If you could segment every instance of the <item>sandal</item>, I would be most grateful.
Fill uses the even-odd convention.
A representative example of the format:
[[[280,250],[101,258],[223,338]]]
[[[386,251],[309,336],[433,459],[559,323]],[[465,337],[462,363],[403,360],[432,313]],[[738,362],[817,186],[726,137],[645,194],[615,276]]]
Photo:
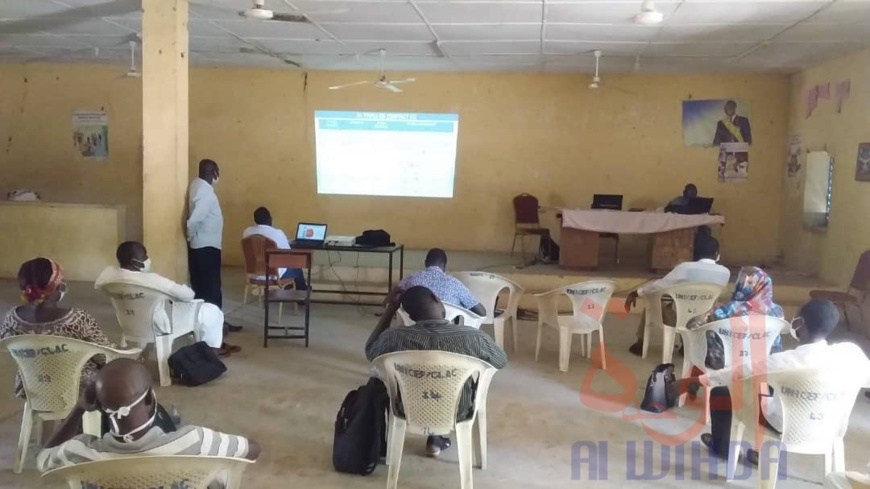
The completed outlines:
[[[232,345],[224,342],[221,346],[221,350],[225,350],[229,353],[237,353],[243,350],[242,349],[241,347],[236,345]]]
[[[231,355],[230,351],[224,348],[214,348],[212,349],[218,357],[227,357]]]

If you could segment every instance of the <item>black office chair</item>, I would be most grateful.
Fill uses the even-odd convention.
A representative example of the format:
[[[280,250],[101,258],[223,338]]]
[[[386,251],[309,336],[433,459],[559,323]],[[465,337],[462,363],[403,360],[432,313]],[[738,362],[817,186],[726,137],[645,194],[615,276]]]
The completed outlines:
[[[623,200],[623,195],[609,194],[594,194],[591,209],[622,210]],[[613,239],[615,243],[615,258],[616,264],[619,264],[619,244],[620,238],[618,233],[599,233],[599,238]]]

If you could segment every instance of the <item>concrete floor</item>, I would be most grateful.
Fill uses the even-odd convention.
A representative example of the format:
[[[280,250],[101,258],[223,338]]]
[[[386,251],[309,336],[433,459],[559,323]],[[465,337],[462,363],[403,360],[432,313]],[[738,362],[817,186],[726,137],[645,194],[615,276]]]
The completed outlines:
[[[369,477],[342,475],[332,470],[331,457],[334,416],[347,391],[365,382],[370,369],[363,355],[363,343],[376,323],[375,310],[344,306],[315,305],[312,312],[311,346],[306,350],[299,341],[273,341],[268,349],[262,349],[261,311],[254,306],[239,308],[243,282],[239,270],[227,269],[223,282],[229,320],[247,326],[243,332],[231,335],[230,341],[244,346],[244,351],[227,360],[228,373],[211,384],[195,388],[176,386],[156,390],[162,404],[177,403],[185,422],[248,436],[263,445],[263,456],[245,473],[245,488],[337,488],[345,486],[383,488],[387,469],[382,465]],[[474,481],[477,488],[621,487],[631,476],[626,461],[635,462],[626,452],[634,443],[637,448],[637,474],[642,473],[643,443],[653,440],[638,420],[624,419],[618,405],[591,407],[581,401],[580,391],[591,362],[580,357],[576,340],[568,374],[557,370],[557,336],[546,330],[539,363],[534,362],[535,323],[520,322],[520,352],[508,351],[510,365],[495,377],[489,397],[489,466],[486,471],[474,470]],[[641,360],[627,353],[639,316],[624,318],[608,317],[604,325],[609,346],[608,373],[597,372],[591,382],[591,390],[614,395],[624,390],[610,375],[617,375],[637,400],[642,397],[644,384],[660,353],[660,343],[654,343],[649,359]],[[8,379],[0,397],[0,488],[65,487],[59,482],[40,479],[34,468],[35,449],[31,449],[24,473],[16,476],[11,471],[20,424],[21,402],[12,395],[14,365],[9,355],[0,355],[0,379]],[[423,456],[423,437],[409,436],[400,474],[399,487],[427,489],[459,486],[455,446],[435,460]],[[724,478],[710,480],[710,464],[700,464],[704,449],[693,456],[692,444],[685,447],[685,457],[670,454],[670,464],[664,463],[657,443],[646,450],[653,453],[653,473],[667,472],[661,480],[642,484],[682,488],[694,475],[696,487],[725,486]],[[855,405],[846,439],[846,467],[861,470],[870,459],[870,401],[861,396]],[[96,316],[111,337],[117,338],[120,332],[108,301],[87,283],[73,283],[66,303],[85,308]],[[787,461],[788,479],[779,481],[782,488],[817,487],[822,477],[822,458],[789,454]],[[606,462],[601,458],[604,480],[589,480],[588,464],[572,468],[572,447],[578,442],[591,442],[607,450]],[[698,412],[685,408],[676,410],[676,418],[645,421],[658,433],[678,434],[691,426]],[[0,311],[15,305],[19,294],[13,282],[0,280]],[[731,483],[727,487],[757,487],[754,471],[750,479]],[[724,474],[724,464],[718,465],[718,474]],[[617,413],[602,412],[608,406]],[[786,348],[794,347],[787,338]]]

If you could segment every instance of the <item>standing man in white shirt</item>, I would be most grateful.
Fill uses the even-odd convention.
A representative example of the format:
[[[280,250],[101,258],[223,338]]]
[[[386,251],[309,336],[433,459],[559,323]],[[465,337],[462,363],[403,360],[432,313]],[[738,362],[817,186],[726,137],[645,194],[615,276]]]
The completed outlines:
[[[117,283],[141,286],[161,292],[172,298],[171,309],[160,307],[154,311],[152,320],[156,331],[168,333],[173,329],[169,314],[177,321],[192,323],[197,341],[205,341],[219,356],[226,356],[233,352],[241,351],[240,347],[223,343],[224,314],[217,306],[194,298],[196,293],[188,287],[175,282],[156,273],[151,273],[151,261],[143,244],[131,240],[119,245],[116,254],[119,266],[112,266],[105,268],[96,281],[95,288],[102,289],[107,285]]]
[[[700,282],[716,284],[726,286],[730,279],[730,271],[725,267],[718,264],[720,249],[718,240],[712,237],[707,237],[696,243],[695,253],[701,258],[697,261],[680,263],[664,277],[654,281],[648,282],[629,294],[625,301],[626,310],[636,306],[637,298],[652,294],[674,285],[689,282]],[[642,356],[644,330],[646,319],[646,311],[643,312],[636,334],[637,342],[630,347],[629,351],[636,356]],[[661,308],[663,315],[671,315],[672,317],[665,317],[665,322],[673,325],[675,311],[670,306]]]
[[[829,345],[826,339],[839,323],[839,313],[833,302],[821,300],[811,300],[800,309],[799,316],[793,321],[791,335],[801,343],[796,349],[773,354],[752,364],[752,372],[764,372],[768,375],[777,372],[809,368],[828,368],[837,369],[850,375],[859,376],[864,387],[870,387],[870,361],[856,344],[847,342]],[[711,433],[701,434],[701,440],[714,455],[727,459],[730,440],[732,410],[730,392],[727,386],[740,381],[748,376],[743,363],[733,367],[710,372],[697,378],[699,382],[713,388],[711,392]],[[781,434],[783,427],[782,405],[777,393],[773,391],[772,396],[759,398],[762,417],[769,427]],[[757,464],[758,456],[754,450],[748,450],[747,457],[751,462]]]
[[[199,176],[191,182],[189,189],[189,216],[187,221],[188,261],[191,286],[197,297],[222,309],[221,274],[221,258],[223,219],[220,205],[213,186],[219,181],[219,166],[211,159],[202,159],[199,164]],[[229,331],[239,331],[242,327],[227,325]]]
[[[270,211],[264,207],[258,207],[253,214],[255,225],[251,226],[244,230],[243,235],[243,239],[247,238],[254,235],[259,235],[267,238],[275,243],[278,249],[291,249],[289,241],[285,233],[280,229],[273,227],[273,221]],[[279,276],[283,279],[288,279],[293,278],[296,290],[307,290],[307,287],[304,276],[304,272],[298,268],[291,268],[289,269],[278,269]]]

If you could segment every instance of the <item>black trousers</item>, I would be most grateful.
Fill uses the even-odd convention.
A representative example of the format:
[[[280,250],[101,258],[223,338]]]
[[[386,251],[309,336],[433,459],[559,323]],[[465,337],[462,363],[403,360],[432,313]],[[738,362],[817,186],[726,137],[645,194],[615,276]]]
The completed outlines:
[[[191,285],[197,299],[201,299],[222,309],[221,274],[221,250],[213,247],[207,247],[196,249],[188,247],[188,261]]]
[[[712,443],[710,448],[712,452],[721,457],[727,457],[730,443],[730,439],[732,418],[732,401],[728,387],[716,387],[711,390],[710,407],[711,427]],[[759,411],[759,421],[762,425],[774,430],[776,430],[764,417],[763,413]],[[761,399],[757,400],[760,404]]]

